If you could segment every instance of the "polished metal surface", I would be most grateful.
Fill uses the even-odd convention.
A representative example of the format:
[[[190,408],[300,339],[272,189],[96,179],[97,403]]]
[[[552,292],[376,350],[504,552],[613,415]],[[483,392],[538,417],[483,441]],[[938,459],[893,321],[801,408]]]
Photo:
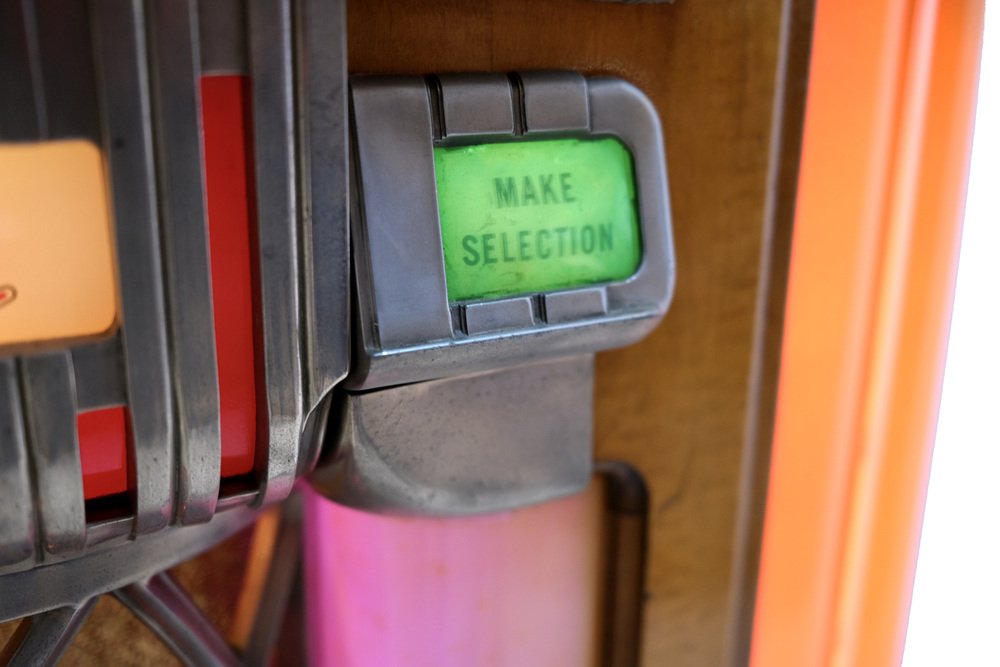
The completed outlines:
[[[128,608],[164,642],[184,664],[190,667],[220,667],[237,665],[237,658],[226,642],[191,599],[168,573],[163,572],[153,576],[147,580],[131,584],[115,591],[114,596]]]
[[[531,135],[536,133],[566,131],[587,131],[590,127],[590,114],[587,81],[580,73],[560,71],[534,71],[515,74],[514,80],[519,91],[524,110],[524,134]]]
[[[671,232],[669,199],[666,188],[667,172],[664,151],[659,149],[664,143],[657,113],[649,99],[635,86],[620,79],[599,77],[588,80],[592,133],[618,136],[632,152],[637,183],[637,199],[642,222],[643,261],[639,269],[629,281],[609,284],[607,290],[609,312],[622,312],[653,303],[659,297],[665,309],[672,294],[676,271]],[[651,221],[667,221],[667,224],[650,224]]]
[[[546,321],[551,324],[557,324],[575,321],[588,318],[605,316],[608,312],[607,295],[605,290],[598,288],[585,288],[566,292],[549,294],[544,297]]]
[[[6,644],[0,643],[0,666],[55,665],[101,595],[109,594],[136,616],[184,665],[245,665],[249,667],[269,665],[288,610],[294,604],[293,591],[297,581],[301,519],[300,500],[294,495],[282,512],[277,537],[273,545],[264,588],[254,608],[255,615],[251,636],[241,652],[233,648],[196,605],[193,599],[165,569],[191,556],[206,539],[216,542],[244,528],[259,515],[247,507],[215,518],[210,524],[181,529],[187,540],[170,539],[167,530],[148,538],[141,548],[130,542],[122,549],[105,549],[82,560],[69,560],[51,570],[52,577],[39,576],[35,570],[13,578],[0,578],[0,623],[17,617],[27,598],[21,593],[24,586],[36,584],[35,597],[45,604],[34,613],[23,618]],[[141,558],[144,569],[131,580],[114,568]],[[96,585],[88,587],[79,580],[93,577]],[[10,599],[5,586],[14,581]],[[122,550],[135,550],[122,559]]]
[[[651,330],[667,310],[674,288],[674,256],[662,136],[656,111],[638,88],[618,79],[581,77],[578,73],[545,71],[502,75],[445,75],[427,82],[417,77],[357,77],[352,79],[352,113],[355,143],[354,189],[357,194],[352,226],[358,309],[355,362],[344,386],[354,391],[485,371],[500,367],[633,344]],[[474,141],[519,140],[521,132],[534,138],[577,136],[615,136],[624,142],[633,154],[644,257],[636,273],[625,281],[540,294],[529,320],[523,306],[499,299],[448,305],[431,147],[467,144]],[[511,112],[514,118],[506,135],[500,134],[499,116]],[[457,327],[444,320],[445,308],[456,314]]]
[[[590,478],[592,441],[591,402],[593,352],[632,343],[650,331],[666,312],[674,287],[674,262],[666,171],[658,116],[646,97],[632,85],[617,79],[585,78],[576,73],[547,71],[510,74],[451,74],[432,77],[355,77],[350,84],[354,143],[352,232],[357,306],[354,362],[337,410],[341,420],[334,446],[311,477],[326,496],[345,504],[376,511],[448,515],[497,511],[580,491]],[[588,136],[618,137],[633,155],[643,256],[634,274],[625,280],[577,288],[452,303],[447,295],[433,148],[488,142]]]
[[[127,393],[125,385],[123,357],[120,338],[115,335],[107,339],[77,346],[71,349],[74,377],[76,385],[77,409],[83,411],[123,405],[127,403]]]
[[[593,355],[585,355],[543,363],[356,394],[345,394],[340,408],[343,418],[335,449],[313,474],[310,480],[326,496],[347,505],[380,512],[448,516],[480,513],[513,508],[578,492],[590,481],[592,461],[592,424]]]
[[[142,3],[128,0],[100,0],[92,8],[98,66],[102,74],[99,85],[106,132],[105,144],[111,193],[114,210],[123,342],[134,476],[134,531],[138,534],[159,531],[169,523],[174,513],[176,444],[164,298],[152,133],[150,118],[148,46],[145,29],[146,19]]]
[[[31,485],[26,437],[22,420],[22,409],[16,366],[13,360],[0,359],[0,487],[2,494],[0,505],[0,571],[5,567],[20,568],[30,566],[35,551],[36,537],[35,514]]]
[[[513,93],[508,78],[500,73],[482,74],[442,74],[437,77],[440,93],[441,118],[443,122],[442,135],[452,137],[468,135],[512,135],[516,132]]]
[[[67,648],[92,611],[97,599],[92,599],[77,607],[62,607],[35,616],[21,622],[28,624],[24,629],[20,627],[7,646],[0,648],[0,663],[12,667],[39,667],[56,665]]]
[[[208,223],[205,197],[199,86],[199,58],[197,11],[193,1],[157,0],[147,5],[150,11],[151,82],[161,232],[163,243],[169,329],[179,468],[176,502],[179,521],[186,524],[208,521],[214,513],[220,485],[221,449],[219,386],[215,345],[215,338],[209,252]]]
[[[302,261],[306,372],[306,406],[313,413],[331,390],[346,374],[350,356],[350,319],[348,311],[350,288],[348,168],[348,88],[346,72],[346,19],[343,2],[295,0],[293,6],[297,27],[297,96],[300,120],[298,153],[300,170]],[[302,457],[311,468],[319,447]]]
[[[299,246],[298,219],[300,214],[296,183],[292,24],[291,7],[281,0],[263,0],[249,4],[248,18],[250,51],[250,72],[253,82],[254,158],[257,193],[259,264],[259,305],[262,319],[267,323],[262,333],[264,383],[267,388],[265,407],[268,438],[260,439],[256,457],[258,473],[262,479],[261,502],[280,499],[288,495],[295,479],[299,449],[299,436],[304,417],[300,323]]]
[[[248,69],[247,56],[246,21],[246,12],[245,3],[240,0],[203,0],[197,2],[201,71],[205,75],[217,75],[246,74]]]
[[[489,303],[475,303],[459,306],[459,311],[464,333],[472,335],[501,331],[513,328],[523,328],[533,326],[536,320],[533,307],[533,299],[529,297],[516,297],[496,301]]]
[[[21,359],[21,381],[24,388],[22,396],[28,436],[33,446],[31,452],[37,494],[35,508],[37,512],[41,545],[49,554],[59,554],[81,550],[85,544],[86,532],[83,485],[76,433],[75,385],[72,380],[71,361],[68,352],[52,352]]]
[[[0,359],[0,617],[11,618],[70,605],[145,578],[214,544],[254,516],[248,507],[283,500],[319,455],[333,386],[346,375],[350,351],[345,17],[343,3],[314,0],[271,0],[265,3],[115,0],[65,4],[54,0],[0,3],[0,83],[16,97],[0,97],[0,140],[33,141],[85,137],[102,147],[111,208],[120,304],[118,328],[106,338]],[[256,471],[220,495],[219,383],[213,325],[212,290],[200,95],[200,77],[222,73],[247,75],[254,128],[247,147],[257,168],[252,186],[254,295],[260,310],[253,326],[258,348]],[[84,503],[76,417],[83,411],[123,407],[127,419],[128,493]]]
[[[361,332],[365,349],[391,349],[450,339],[453,334],[447,300],[441,298],[446,288],[444,263],[438,223],[432,147],[432,116],[427,87],[421,78],[370,77],[352,79],[352,112],[356,158],[357,192],[368,194],[358,197],[362,218],[353,220],[354,259],[359,275],[371,282],[359,283],[358,304]]]
[[[192,557],[249,525],[258,515],[253,509],[242,507],[218,514],[208,523],[162,531],[139,539],[110,542],[88,550],[81,555],[59,559],[27,570],[0,575],[0,622],[67,606],[79,606],[91,598],[145,579]]]
[[[132,527],[132,517],[127,516],[114,516],[88,523],[86,545],[87,549],[116,539],[120,543],[131,535]]]

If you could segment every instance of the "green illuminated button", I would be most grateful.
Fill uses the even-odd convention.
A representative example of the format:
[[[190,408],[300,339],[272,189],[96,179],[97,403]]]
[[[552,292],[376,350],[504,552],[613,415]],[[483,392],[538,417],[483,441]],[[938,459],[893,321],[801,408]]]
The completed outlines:
[[[636,272],[642,256],[631,154],[619,140],[612,138],[509,142],[434,149],[437,189],[449,300],[456,301],[502,297],[535,292],[542,292],[626,279]]]

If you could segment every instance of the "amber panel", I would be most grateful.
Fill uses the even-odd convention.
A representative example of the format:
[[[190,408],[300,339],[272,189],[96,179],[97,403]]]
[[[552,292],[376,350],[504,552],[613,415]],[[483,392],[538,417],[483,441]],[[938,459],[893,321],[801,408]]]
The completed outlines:
[[[568,0],[404,1],[381,0],[349,3],[349,60],[351,72],[425,72],[566,68],[625,77],[642,87],[660,110],[666,140],[678,262],[677,292],[668,317],[650,338],[635,347],[598,356],[597,409],[597,456],[631,461],[643,471],[650,486],[650,544],[643,654],[644,665],[710,665],[722,662],[730,591],[730,572],[755,306],[781,8],[778,0],[749,3],[679,0],[676,4],[630,5]]]
[[[114,326],[117,315],[116,280],[113,263],[109,206],[104,180],[104,166],[99,147],[90,141],[78,139],[38,142],[0,143],[0,345],[31,349],[48,342],[93,337],[106,333]]]

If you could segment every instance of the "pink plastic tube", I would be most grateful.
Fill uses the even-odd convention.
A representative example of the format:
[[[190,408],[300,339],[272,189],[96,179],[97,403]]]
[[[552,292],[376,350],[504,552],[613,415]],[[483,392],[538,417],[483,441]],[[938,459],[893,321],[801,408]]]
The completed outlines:
[[[379,516],[339,506],[307,490],[305,500],[305,574],[309,663],[314,667],[432,667],[586,665],[597,664],[597,637],[601,563],[600,535],[602,494],[594,484],[589,491],[573,497],[507,513],[459,519],[428,519]]]

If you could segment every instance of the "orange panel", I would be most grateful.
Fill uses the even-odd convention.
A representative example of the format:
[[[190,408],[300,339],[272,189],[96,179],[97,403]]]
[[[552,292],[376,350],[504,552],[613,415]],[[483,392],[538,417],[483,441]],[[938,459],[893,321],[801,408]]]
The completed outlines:
[[[0,144],[0,346],[95,336],[109,331],[117,318],[116,293],[109,211],[100,149],[85,139],[41,142]]]
[[[892,0],[852,3],[818,1],[784,336],[781,374],[752,651],[754,665],[897,665],[901,656],[945,352],[968,164],[983,9],[982,1]]]

